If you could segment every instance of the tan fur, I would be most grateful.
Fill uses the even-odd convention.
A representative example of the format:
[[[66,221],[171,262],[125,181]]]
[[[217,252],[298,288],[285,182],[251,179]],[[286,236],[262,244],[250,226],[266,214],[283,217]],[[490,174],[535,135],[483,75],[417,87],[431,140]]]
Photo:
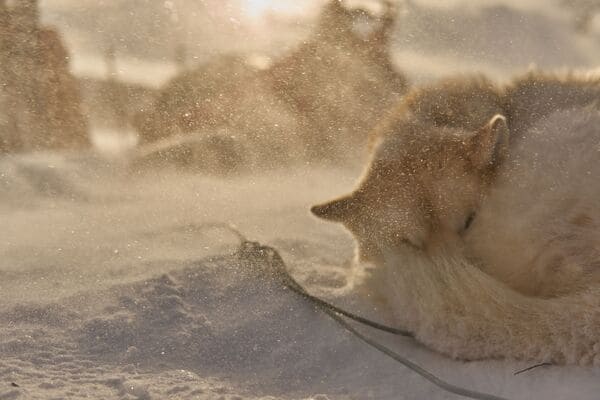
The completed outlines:
[[[558,141],[554,148],[546,149],[548,166],[552,167],[553,155],[561,152],[563,131],[555,127],[566,120],[563,129],[584,132],[588,143],[600,138],[595,119],[586,119],[580,116],[595,113],[590,109],[572,114],[555,112],[593,104],[600,96],[600,82],[571,76],[559,77],[529,74],[504,87],[496,86],[482,77],[454,79],[413,91],[378,128],[371,162],[356,190],[349,195],[311,209],[317,216],[342,223],[355,235],[361,259],[383,265],[396,279],[382,279],[387,284],[393,281],[390,297],[398,314],[412,316],[402,321],[426,343],[443,352],[460,358],[509,357],[558,362],[600,363],[600,347],[594,338],[600,323],[600,252],[596,251],[598,238],[592,229],[600,219],[600,212],[589,213],[579,203],[591,202],[598,197],[583,186],[575,186],[577,199],[568,216],[561,211],[569,205],[564,193],[553,189],[554,184],[569,189],[570,173],[583,174],[587,163],[594,163],[591,151],[580,165],[563,162],[567,172],[553,171],[548,179],[540,167],[530,174],[519,165],[537,165],[536,150],[528,146],[530,132],[550,130]],[[402,255],[415,249],[419,266],[409,266],[410,260],[400,264],[390,260],[389,254]],[[518,191],[519,180],[538,192]],[[469,230],[475,212],[482,212],[474,220],[477,235]],[[537,192],[547,204],[536,205]],[[520,201],[513,193],[528,194]],[[579,139],[575,137],[569,145],[575,146]],[[549,219],[559,212],[556,223]],[[551,125],[539,124],[548,119]],[[543,337],[553,331],[551,339]]]

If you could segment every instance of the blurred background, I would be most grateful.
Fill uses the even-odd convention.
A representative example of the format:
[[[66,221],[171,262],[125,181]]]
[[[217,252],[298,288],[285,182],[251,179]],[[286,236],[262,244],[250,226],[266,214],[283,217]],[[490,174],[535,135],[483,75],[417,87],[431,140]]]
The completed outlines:
[[[1,34],[0,151],[8,153],[53,149],[92,148],[111,153],[138,148],[127,156],[136,167],[175,165],[220,173],[306,162],[356,161],[362,155],[366,138],[377,121],[410,87],[445,75],[476,72],[501,80],[532,68],[556,70],[596,68],[600,63],[600,4],[594,0],[467,1],[399,0],[166,0],[4,0],[0,1]]]

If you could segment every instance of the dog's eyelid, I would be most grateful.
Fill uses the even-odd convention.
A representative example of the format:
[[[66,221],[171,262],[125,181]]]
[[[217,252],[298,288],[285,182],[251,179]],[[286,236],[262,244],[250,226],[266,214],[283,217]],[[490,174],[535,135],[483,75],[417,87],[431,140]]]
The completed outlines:
[[[412,240],[408,238],[403,238],[401,241],[403,244],[411,247],[414,249],[421,250],[422,248],[422,246],[416,243]]]
[[[476,212],[475,211],[471,211],[468,215],[465,221],[464,225],[462,229],[463,232],[468,230],[472,224],[476,216]]]

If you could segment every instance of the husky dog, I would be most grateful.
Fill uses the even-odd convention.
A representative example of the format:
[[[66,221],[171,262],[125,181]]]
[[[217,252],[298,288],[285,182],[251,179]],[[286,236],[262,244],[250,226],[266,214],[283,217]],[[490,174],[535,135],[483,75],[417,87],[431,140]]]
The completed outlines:
[[[502,88],[481,77],[454,79],[411,91],[388,120],[380,125],[375,136],[371,161],[355,192],[311,209],[320,218],[343,223],[356,237],[359,259],[379,264],[391,290],[388,297],[401,322],[423,342],[444,353],[463,359],[505,357],[565,363],[600,363],[600,208],[597,204],[600,186],[594,179],[600,171],[600,113],[594,102],[600,98],[600,81],[571,75],[560,77],[531,73]]]

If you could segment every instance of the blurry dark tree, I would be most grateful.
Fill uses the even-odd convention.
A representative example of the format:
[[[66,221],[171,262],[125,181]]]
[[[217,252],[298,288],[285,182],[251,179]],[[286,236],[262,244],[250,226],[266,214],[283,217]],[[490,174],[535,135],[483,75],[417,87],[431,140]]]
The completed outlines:
[[[89,144],[86,119],[82,113],[78,81],[70,74],[68,64],[69,56],[58,33],[53,29],[40,26],[37,0],[22,0],[10,2],[0,0],[0,151],[7,152],[32,150],[48,148],[68,148]]]

